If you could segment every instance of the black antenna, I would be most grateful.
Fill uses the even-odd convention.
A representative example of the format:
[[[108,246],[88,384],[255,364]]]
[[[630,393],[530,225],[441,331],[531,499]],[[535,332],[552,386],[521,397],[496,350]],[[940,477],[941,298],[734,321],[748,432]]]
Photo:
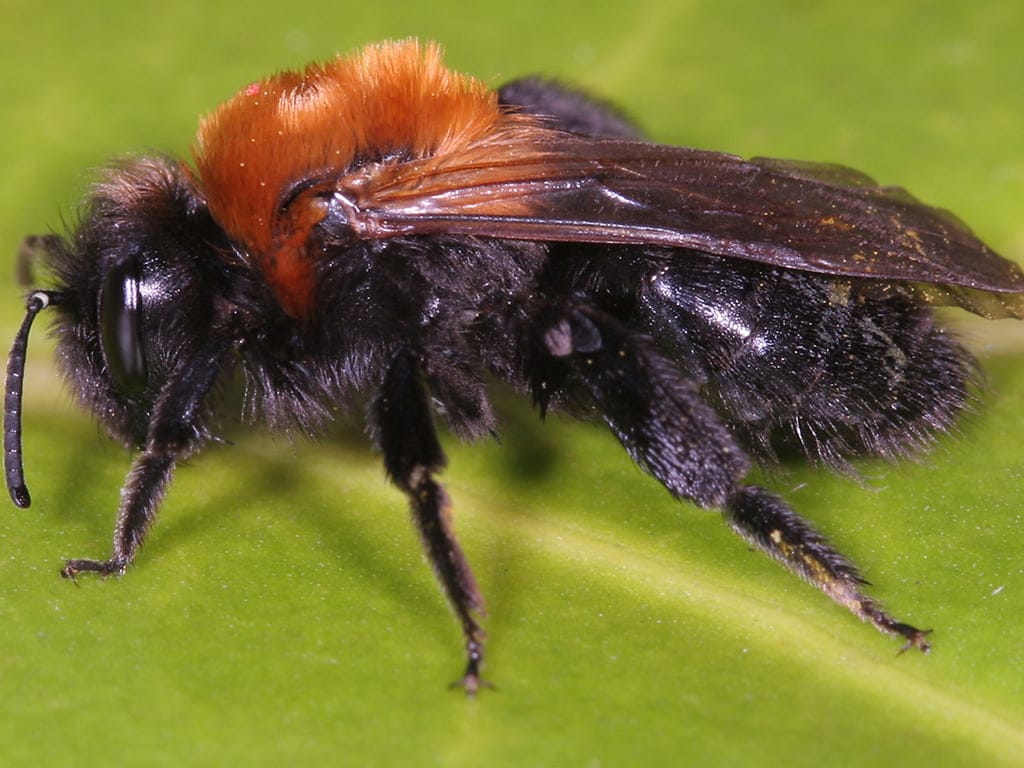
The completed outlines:
[[[29,331],[37,314],[50,305],[60,303],[62,296],[59,292],[38,290],[29,295],[26,305],[27,313],[14,341],[8,360],[6,376],[6,391],[4,403],[4,467],[7,487],[13,501],[18,507],[25,508],[30,507],[31,499],[25,483],[22,456],[22,401],[23,379]]]

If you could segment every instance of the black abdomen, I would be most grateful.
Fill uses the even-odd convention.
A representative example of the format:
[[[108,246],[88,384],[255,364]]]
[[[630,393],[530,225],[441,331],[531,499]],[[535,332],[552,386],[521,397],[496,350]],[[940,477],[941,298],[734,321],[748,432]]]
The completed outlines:
[[[933,323],[932,311],[898,286],[779,269],[694,253],[658,270],[641,288],[641,310],[654,336],[701,386],[704,395],[751,450],[770,455],[774,445],[796,442],[807,455],[834,465],[855,454],[896,455],[919,449],[947,427],[966,402],[974,364],[967,352]]]

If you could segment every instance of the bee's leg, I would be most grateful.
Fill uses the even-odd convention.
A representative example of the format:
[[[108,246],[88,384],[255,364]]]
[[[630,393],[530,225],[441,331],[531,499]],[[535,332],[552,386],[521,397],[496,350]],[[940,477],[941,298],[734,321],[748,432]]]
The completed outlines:
[[[94,572],[103,575],[122,575],[134,558],[155,518],[161,500],[173,474],[175,459],[172,452],[148,449],[135,459],[122,490],[121,501],[115,526],[113,553],[109,560],[73,559],[67,560],[60,574],[64,577],[74,580],[79,573]]]
[[[902,651],[913,646],[926,653],[930,649],[925,637],[931,630],[920,630],[893,618],[875,601],[863,593],[862,588],[866,583],[851,563],[781,499],[756,486],[747,486],[739,489],[723,508],[726,519],[734,530],[747,541],[815,586],[863,620],[871,623],[882,632],[902,636],[907,641]]]
[[[172,477],[177,460],[184,458],[198,450],[208,437],[203,423],[205,398],[222,369],[227,349],[224,345],[216,345],[200,353],[170,382],[156,399],[149,425],[146,443],[143,450],[135,459],[121,492],[121,500],[115,526],[112,557],[107,560],[69,559],[60,573],[66,578],[74,579],[78,573],[92,572],[104,575],[121,575],[131,564],[156,516],[160,503]]]
[[[425,546],[428,557],[461,624],[465,640],[467,663],[460,684],[468,694],[474,694],[481,685],[480,671],[483,661],[484,632],[473,615],[484,613],[484,603],[468,562],[455,537],[451,519],[451,503],[444,489],[432,476],[445,466],[446,458],[439,443],[432,419],[427,393],[421,381],[416,359],[412,352],[403,349],[393,360],[387,372],[374,408],[377,437],[389,477],[409,498],[414,519]]]
[[[751,466],[745,454],[713,409],[703,401],[696,386],[669,360],[661,354],[650,337],[632,330],[610,315],[585,307],[572,306],[545,313],[534,333],[529,353],[532,395],[543,415],[550,401],[564,395],[568,400],[589,399],[634,460],[667,488],[672,495],[709,508],[722,506]]]
[[[744,453],[719,418],[672,362],[664,357],[647,336],[633,332],[608,315],[585,307],[564,307],[549,313],[534,335],[531,352],[534,398],[543,411],[558,393],[578,396],[582,389],[637,463],[662,483],[674,496],[685,498],[705,508],[721,508],[730,524],[744,539],[824,591],[830,597],[882,631],[904,637],[911,646],[927,651],[926,632],[896,620],[860,590],[864,583],[851,563],[780,499],[757,487],[739,484],[749,467]]]

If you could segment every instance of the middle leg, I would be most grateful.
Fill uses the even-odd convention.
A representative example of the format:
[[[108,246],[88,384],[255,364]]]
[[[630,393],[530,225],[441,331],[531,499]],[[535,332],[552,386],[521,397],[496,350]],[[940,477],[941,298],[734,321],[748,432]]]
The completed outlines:
[[[374,408],[378,440],[389,477],[409,498],[414,520],[423,540],[428,557],[459,620],[464,634],[467,659],[466,668],[460,683],[468,694],[474,694],[481,685],[480,671],[483,661],[484,632],[474,615],[484,613],[484,602],[468,562],[455,536],[451,519],[451,503],[443,487],[433,477],[446,465],[446,459],[437,437],[426,392],[422,383],[416,358],[412,351],[403,348],[394,358],[386,374]]]

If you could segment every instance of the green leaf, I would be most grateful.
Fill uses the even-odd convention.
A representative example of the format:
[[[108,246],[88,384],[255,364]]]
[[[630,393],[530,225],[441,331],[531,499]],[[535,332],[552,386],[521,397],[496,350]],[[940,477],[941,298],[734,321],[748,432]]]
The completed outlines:
[[[989,383],[976,412],[926,460],[897,466],[864,462],[865,484],[794,465],[768,481],[859,564],[894,615],[934,629],[932,655],[909,654],[737,540],[717,515],[674,502],[599,428],[553,417],[541,424],[523,402],[502,396],[502,442],[466,446],[446,437],[457,528],[489,603],[487,677],[497,686],[471,701],[445,686],[461,672],[460,634],[422,557],[400,494],[388,485],[357,423],[315,444],[273,438],[258,429],[227,427],[232,444],[215,444],[180,470],[147,546],[126,578],[68,583],[57,576],[63,558],[105,556],[128,455],[105,439],[58,387],[49,344],[37,333],[27,374],[25,454],[33,508],[9,511],[0,533],[0,751],[5,765],[382,765],[449,766],[790,765],[1024,765],[1024,554],[1020,491],[1024,477],[1024,361],[1018,324],[972,322],[963,331],[985,364]],[[185,154],[197,115],[260,75],[382,38],[415,34],[445,43],[451,64],[496,83],[527,72],[560,76],[616,100],[661,140],[757,155],[788,156],[850,164],[956,212],[999,250],[1024,261],[1024,75],[1018,47],[1024,16],[1019,3],[754,4],[733,2],[541,3],[472,7],[454,3],[289,5],[180,2],[155,6],[7,0],[0,37],[5,173],[0,188],[0,251],[13,254],[22,234],[62,226],[95,168],[109,156],[154,148]],[[13,280],[7,280],[0,320],[10,338],[22,314]]]

